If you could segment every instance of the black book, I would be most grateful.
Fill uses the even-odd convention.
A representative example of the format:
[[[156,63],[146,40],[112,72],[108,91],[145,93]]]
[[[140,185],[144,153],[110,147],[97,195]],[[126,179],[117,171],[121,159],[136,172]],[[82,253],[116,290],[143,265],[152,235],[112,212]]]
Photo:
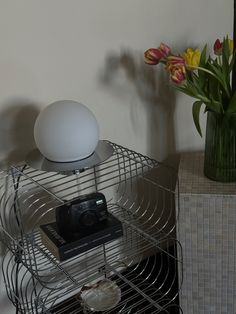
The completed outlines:
[[[40,230],[42,243],[59,261],[64,261],[86,251],[120,237],[123,235],[123,231],[121,222],[112,215],[108,213],[108,219],[101,224],[100,228],[93,232],[88,234],[64,235],[59,234],[56,222],[46,224],[40,226]]]

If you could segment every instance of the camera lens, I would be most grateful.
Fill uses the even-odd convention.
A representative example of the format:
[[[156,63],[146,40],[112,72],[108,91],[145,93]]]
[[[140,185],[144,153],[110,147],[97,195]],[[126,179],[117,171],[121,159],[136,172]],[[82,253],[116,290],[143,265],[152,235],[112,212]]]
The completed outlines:
[[[83,213],[81,218],[81,222],[84,226],[91,227],[96,223],[96,218],[95,214],[90,211],[85,212]]]

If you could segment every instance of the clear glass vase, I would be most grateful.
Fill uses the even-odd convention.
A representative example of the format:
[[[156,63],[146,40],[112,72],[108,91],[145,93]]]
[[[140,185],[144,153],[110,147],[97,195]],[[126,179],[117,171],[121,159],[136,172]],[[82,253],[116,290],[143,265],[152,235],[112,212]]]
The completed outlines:
[[[236,115],[235,113],[228,115],[228,116],[209,111],[207,115],[206,136],[205,145],[204,172],[205,176],[213,180],[221,182],[231,182],[236,181]]]

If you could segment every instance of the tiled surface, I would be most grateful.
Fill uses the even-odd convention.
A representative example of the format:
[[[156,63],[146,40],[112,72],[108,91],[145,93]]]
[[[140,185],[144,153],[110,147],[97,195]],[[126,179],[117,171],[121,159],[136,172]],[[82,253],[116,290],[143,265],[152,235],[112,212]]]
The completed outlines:
[[[185,153],[181,155],[180,168],[179,166],[180,185],[180,189],[182,193],[200,194],[213,194],[228,195],[232,195],[232,194],[236,195],[236,183],[222,183],[210,180],[204,176],[203,171],[203,157],[204,157],[202,152],[193,152],[189,153]]]
[[[202,173],[203,155],[196,153],[194,154],[184,154],[181,160],[181,165],[179,173],[180,187],[180,213],[178,225],[178,236],[183,248],[183,256],[184,278],[180,299],[184,314],[236,314],[236,194],[233,188],[236,184],[227,184],[217,183],[204,178]]]

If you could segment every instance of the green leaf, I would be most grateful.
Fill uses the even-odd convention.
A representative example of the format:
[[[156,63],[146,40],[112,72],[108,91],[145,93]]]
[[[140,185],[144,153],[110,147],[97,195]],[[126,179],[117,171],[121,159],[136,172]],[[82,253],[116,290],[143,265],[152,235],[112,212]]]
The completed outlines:
[[[201,126],[200,128],[199,118],[200,110],[203,103],[204,102],[198,101],[197,101],[193,103],[192,109],[193,119],[197,130],[201,137],[202,137]]]
[[[190,92],[192,97],[196,97],[196,96],[198,93],[198,91],[195,85],[192,81],[190,81],[187,79],[185,87],[185,90],[189,92],[189,94]]]
[[[198,77],[199,85],[202,90],[205,90],[207,81],[208,80],[208,76],[207,73],[199,70],[198,73]]]
[[[235,61],[235,51],[232,56],[232,58],[229,65],[229,72],[232,73],[230,72],[234,69],[233,68]]]
[[[211,101],[215,99],[219,100],[220,102],[221,100],[221,95],[220,90],[219,83],[216,79],[212,77],[212,78],[208,80],[207,88],[208,87],[207,93]]]
[[[200,59],[199,66],[205,68],[206,66],[206,57],[207,45],[205,45],[201,53]],[[199,79],[199,85],[203,88],[205,84],[207,78],[206,73],[200,70],[197,71],[197,72]]]
[[[186,87],[193,93],[194,97],[195,97],[200,94],[201,95],[204,97],[205,95],[204,90],[200,84],[200,81],[198,76],[194,73],[192,73],[191,79],[190,81],[188,76],[187,75]]]
[[[229,96],[230,95],[227,84],[225,75],[222,72],[222,68],[221,70],[220,64],[219,66],[216,62],[215,64],[209,64],[209,69],[213,72],[214,76],[220,83],[224,89],[226,93]]]
[[[228,70],[229,66],[230,51],[229,49],[228,36],[226,39],[225,37],[223,41],[222,54],[222,66],[227,68]]]
[[[200,67],[204,67],[206,63],[206,57],[207,45],[205,45],[201,53],[199,65]]]
[[[227,89],[229,90],[231,89],[230,82],[230,73],[232,69],[231,68],[230,64],[231,64],[230,60],[231,56],[229,44],[229,41],[228,36],[223,40],[222,57],[222,71],[226,85],[227,85]]]
[[[222,56],[225,60],[229,60],[230,55],[229,42],[228,42],[229,40],[227,35],[226,38],[223,39],[222,55]]]
[[[236,112],[236,90],[233,95],[233,97],[232,97],[226,112],[229,113],[231,113]]]
[[[193,74],[192,78],[193,76],[192,84],[193,84],[195,88],[197,93],[202,93],[202,86],[200,84],[199,78],[194,72]]]
[[[220,82],[224,83],[224,79],[225,79],[222,71],[222,67],[215,61],[213,63],[209,64],[209,69],[214,73],[216,77]]]
[[[224,110],[221,103],[215,100],[210,101],[212,102],[205,103],[209,110],[213,111],[217,113],[223,113],[224,111]]]
[[[192,97],[195,97],[193,93],[187,88],[185,86],[181,86],[175,85],[174,86],[175,89],[180,91],[185,94]]]

